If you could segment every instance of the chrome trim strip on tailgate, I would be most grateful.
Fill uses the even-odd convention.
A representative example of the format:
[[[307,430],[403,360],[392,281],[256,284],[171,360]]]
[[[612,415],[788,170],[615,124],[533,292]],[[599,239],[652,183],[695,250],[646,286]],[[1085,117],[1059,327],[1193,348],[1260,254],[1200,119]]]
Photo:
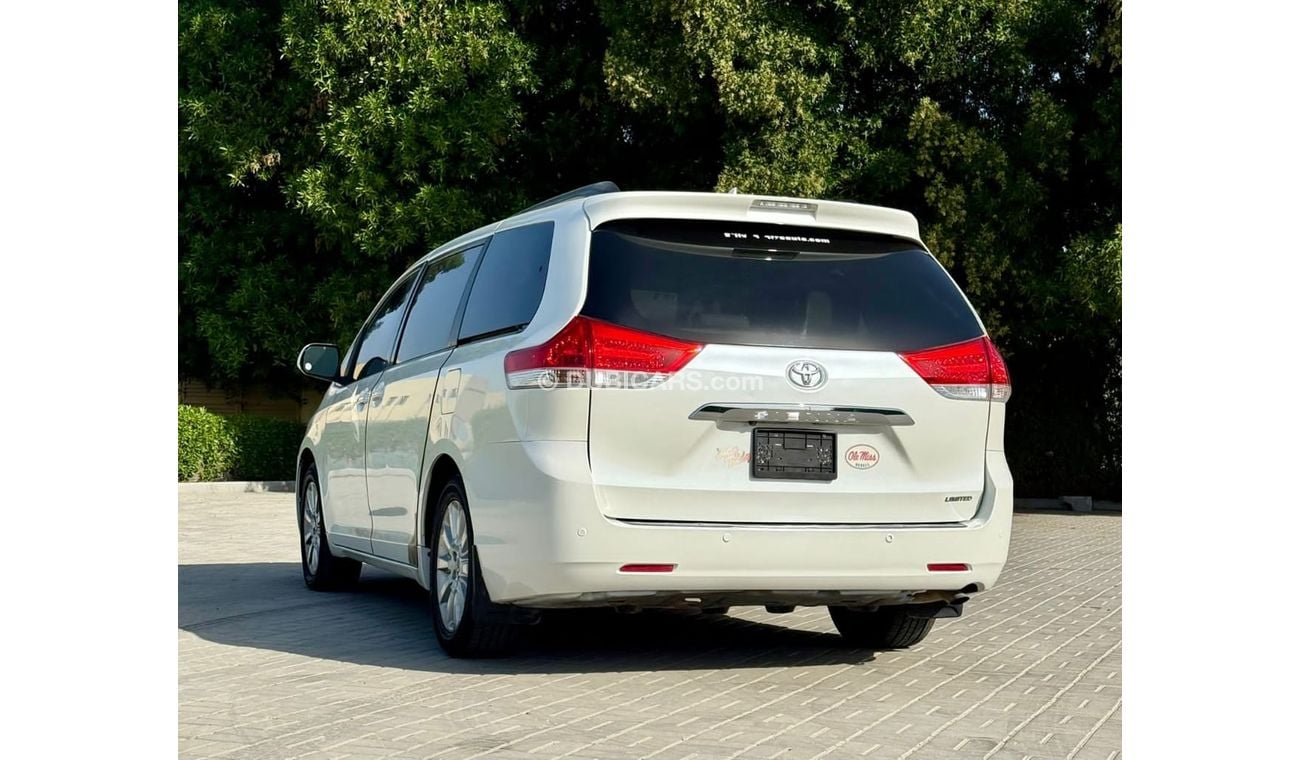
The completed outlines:
[[[850,426],[873,425],[909,426],[914,424],[913,418],[900,409],[811,404],[792,404],[710,403],[700,407],[689,415],[689,419],[724,423],[825,425],[846,425]]]

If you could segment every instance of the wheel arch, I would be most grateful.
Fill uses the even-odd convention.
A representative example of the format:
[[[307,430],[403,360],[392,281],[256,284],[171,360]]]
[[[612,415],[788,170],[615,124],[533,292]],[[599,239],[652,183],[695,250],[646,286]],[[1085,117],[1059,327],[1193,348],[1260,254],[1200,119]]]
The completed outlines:
[[[310,447],[303,447],[299,453],[296,466],[295,481],[295,492],[300,495],[302,487],[302,482],[308,467],[316,463],[315,456]]]
[[[296,466],[294,488],[294,506],[295,518],[301,531],[303,518],[302,514],[305,484],[305,478],[308,468],[316,464],[314,452],[308,447],[304,446],[299,452]],[[319,480],[319,467],[317,471],[318,481],[317,485],[320,494],[322,519],[324,519],[324,494],[323,487]]]

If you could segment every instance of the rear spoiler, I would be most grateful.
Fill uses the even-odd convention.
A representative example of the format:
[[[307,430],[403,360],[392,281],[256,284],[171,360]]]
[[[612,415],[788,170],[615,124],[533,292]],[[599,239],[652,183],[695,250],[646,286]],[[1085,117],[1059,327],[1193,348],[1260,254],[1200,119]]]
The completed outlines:
[[[644,218],[668,218],[787,224],[850,230],[901,237],[921,244],[918,221],[912,214],[897,209],[844,202],[738,194],[669,192],[652,191],[601,193],[587,198],[582,204],[592,229],[615,219]]]

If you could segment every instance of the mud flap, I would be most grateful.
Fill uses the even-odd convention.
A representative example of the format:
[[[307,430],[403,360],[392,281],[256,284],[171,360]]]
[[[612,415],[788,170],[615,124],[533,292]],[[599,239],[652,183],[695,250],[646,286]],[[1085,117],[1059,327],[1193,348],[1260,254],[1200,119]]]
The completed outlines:
[[[477,571],[475,575],[474,604],[476,610],[481,612],[482,622],[493,624],[534,625],[541,621],[541,611],[537,609],[520,607],[513,605],[496,603],[491,600],[482,579],[481,564],[476,547],[473,547],[474,561]]]

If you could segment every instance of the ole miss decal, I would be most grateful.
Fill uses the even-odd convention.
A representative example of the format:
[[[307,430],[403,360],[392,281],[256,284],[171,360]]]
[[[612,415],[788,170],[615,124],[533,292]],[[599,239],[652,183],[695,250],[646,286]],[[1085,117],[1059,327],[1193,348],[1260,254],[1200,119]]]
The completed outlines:
[[[845,455],[845,460],[848,465],[856,469],[864,470],[875,466],[879,460],[879,453],[874,447],[863,444],[853,446],[846,450]]]

